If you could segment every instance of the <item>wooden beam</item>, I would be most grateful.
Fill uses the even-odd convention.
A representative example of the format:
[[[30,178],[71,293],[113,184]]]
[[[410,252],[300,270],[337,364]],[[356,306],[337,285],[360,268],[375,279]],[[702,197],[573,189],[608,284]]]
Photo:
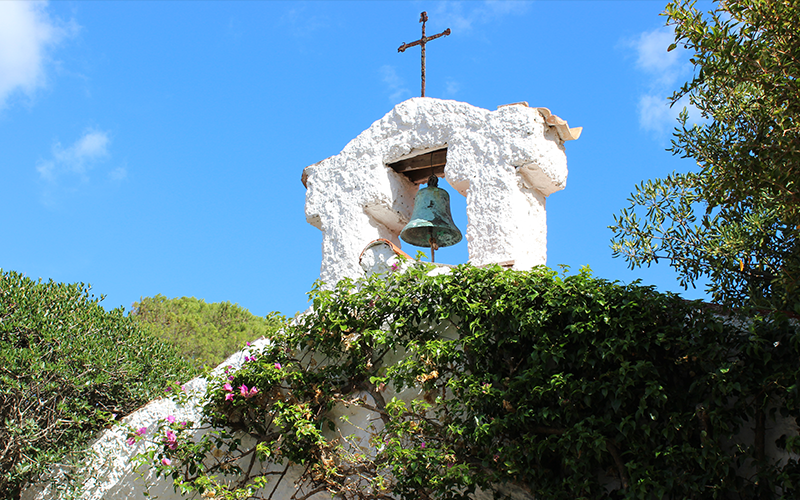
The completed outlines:
[[[418,184],[426,182],[430,175],[444,176],[444,168],[446,161],[447,148],[441,149],[389,164],[387,165],[397,172],[406,176],[414,183]]]

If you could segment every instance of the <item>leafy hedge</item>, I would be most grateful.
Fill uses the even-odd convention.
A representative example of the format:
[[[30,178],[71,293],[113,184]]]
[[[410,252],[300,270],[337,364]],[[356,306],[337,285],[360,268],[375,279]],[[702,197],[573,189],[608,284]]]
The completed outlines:
[[[137,323],[146,327],[159,338],[171,344],[185,357],[199,367],[204,365],[215,367],[232,354],[238,351],[245,342],[272,335],[282,324],[282,319],[275,312],[264,318],[253,315],[247,310],[231,302],[207,303],[201,299],[185,297],[169,299],[160,294],[153,297],[142,298],[139,303],[134,303],[131,315]]]
[[[324,489],[343,498],[468,499],[479,488],[495,490],[511,483],[539,498],[716,498],[761,499],[795,496],[800,479],[797,432],[779,437],[775,445],[794,456],[777,462],[766,455],[766,431],[777,414],[797,419],[800,370],[800,330],[782,318],[741,318],[712,314],[705,305],[636,285],[625,286],[592,277],[586,272],[563,278],[544,267],[525,272],[459,266],[447,275],[428,277],[424,266],[417,265],[407,272],[360,282],[341,281],[333,291],[317,288],[311,293],[315,309],[283,337],[251,357],[242,369],[210,384],[204,421],[255,437],[252,447],[227,430],[197,439],[186,429],[173,423],[150,457],[163,475],[171,475],[184,490],[213,491],[217,498],[267,498],[274,485],[255,493],[266,481],[281,481],[285,473],[267,464],[303,465],[297,496]],[[358,405],[375,412],[379,424],[373,431],[371,453],[359,448],[353,440],[328,433],[335,405]],[[409,404],[389,396],[390,390],[421,386],[423,397]],[[235,474],[234,481],[219,480],[222,471]],[[200,461],[209,448],[221,451]]]
[[[187,380],[195,375],[195,370],[169,346],[143,331],[118,308],[107,312],[89,292],[88,285],[35,281],[16,272],[0,270],[0,424],[0,498],[17,498],[25,485],[33,480],[50,465],[68,460],[70,455],[77,452],[101,429],[162,394],[167,383]]]

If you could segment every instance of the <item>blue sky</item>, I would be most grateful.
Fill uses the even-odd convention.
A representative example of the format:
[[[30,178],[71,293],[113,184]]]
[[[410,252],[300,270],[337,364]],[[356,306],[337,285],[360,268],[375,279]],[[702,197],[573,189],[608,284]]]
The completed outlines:
[[[465,102],[488,109],[521,100],[548,109],[584,131],[579,140],[565,143],[570,173],[566,189],[548,197],[548,265],[590,266],[597,276],[627,283],[636,279],[691,298],[704,297],[701,290],[682,291],[667,264],[630,271],[622,259],[612,259],[609,226],[638,182],[693,168],[693,162],[666,153],[678,110],[668,108],[666,98],[693,73],[686,53],[665,51],[673,38],[661,14],[665,1],[559,1],[526,2],[333,2],[189,2],[0,2],[0,268],[56,281],[89,283],[108,309],[158,294],[234,302],[261,316],[275,310],[290,315],[307,307],[306,293],[320,273],[321,233],[305,221],[302,168],[333,155],[400,101],[419,95],[419,48],[398,54],[397,47],[420,37],[419,12],[428,11],[427,35],[451,28],[452,34],[427,45],[427,96]],[[437,252],[437,261],[454,264],[467,261],[466,242]],[[455,222],[466,229],[464,199],[451,189]]]

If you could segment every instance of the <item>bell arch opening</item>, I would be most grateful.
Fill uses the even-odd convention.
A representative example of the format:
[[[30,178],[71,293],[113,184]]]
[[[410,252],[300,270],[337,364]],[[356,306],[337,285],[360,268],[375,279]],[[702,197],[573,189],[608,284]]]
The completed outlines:
[[[469,261],[468,246],[466,242],[467,226],[466,198],[448,183],[445,176],[445,169],[447,158],[447,146],[386,164],[389,168],[408,179],[419,188],[426,184],[431,174],[439,178],[438,187],[448,192],[450,201],[450,212],[454,224],[460,230],[464,237],[461,241],[451,246],[441,247],[435,250],[436,264],[456,264],[465,263]],[[400,230],[394,235],[401,244],[401,249],[413,257],[420,251],[426,255],[425,260],[430,260],[431,252],[429,247],[419,247],[403,241],[399,237]]]

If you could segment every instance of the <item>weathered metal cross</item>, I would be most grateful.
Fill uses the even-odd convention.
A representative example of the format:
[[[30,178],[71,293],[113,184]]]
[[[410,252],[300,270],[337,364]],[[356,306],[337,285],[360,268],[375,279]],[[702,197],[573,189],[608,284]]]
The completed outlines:
[[[419,40],[409,43],[404,43],[398,48],[398,52],[403,52],[408,48],[418,45],[421,45],[421,77],[422,81],[421,86],[421,96],[425,97],[425,80],[426,82],[425,73],[426,69],[425,64],[425,47],[426,43],[440,37],[449,35],[451,31],[449,28],[438,34],[428,37],[425,36],[425,24],[428,19],[427,14],[424,10],[420,17],[420,21],[422,24],[422,36]]]

